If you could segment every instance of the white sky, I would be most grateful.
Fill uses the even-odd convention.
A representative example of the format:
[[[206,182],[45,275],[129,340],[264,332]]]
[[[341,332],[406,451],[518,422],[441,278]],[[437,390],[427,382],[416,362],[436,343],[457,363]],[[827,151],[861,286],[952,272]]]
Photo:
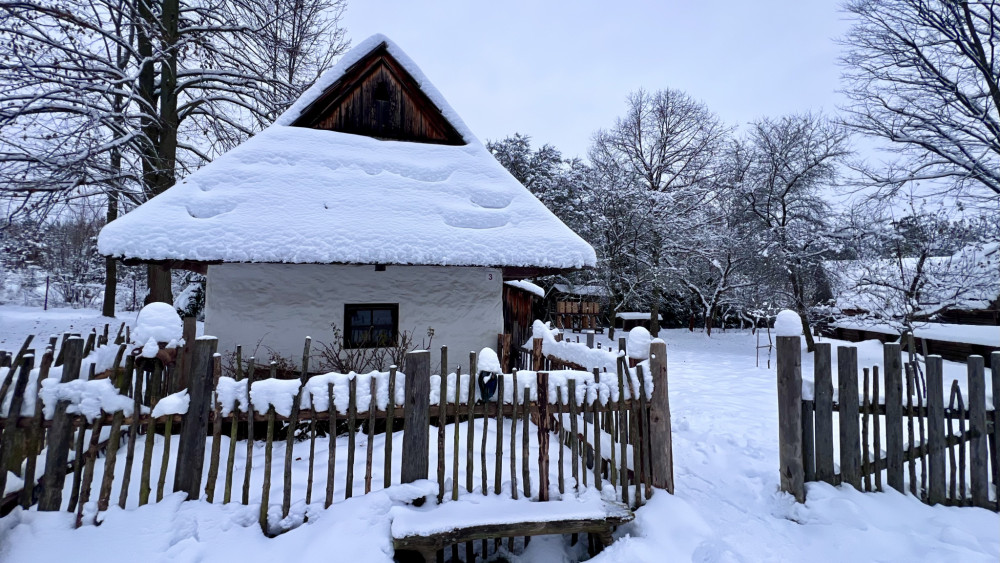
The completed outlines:
[[[609,126],[624,111],[626,94],[636,89],[678,88],[701,100],[726,121],[737,126],[760,116],[810,110],[833,112],[841,97],[836,93],[840,71],[836,61],[841,49],[832,40],[847,31],[846,16],[839,11],[839,0],[796,0],[638,1],[549,1],[508,0],[486,3],[464,0],[353,0],[348,6],[344,23],[354,44],[377,32],[385,33],[410,55],[481,140],[496,139],[517,132],[532,135],[534,146],[550,142],[567,156],[585,156],[594,130]]]

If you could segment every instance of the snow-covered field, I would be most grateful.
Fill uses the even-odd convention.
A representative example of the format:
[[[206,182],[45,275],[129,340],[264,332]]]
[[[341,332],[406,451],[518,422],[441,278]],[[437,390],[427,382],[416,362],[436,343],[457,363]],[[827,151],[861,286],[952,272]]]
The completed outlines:
[[[660,334],[667,342],[675,460],[676,496],[659,492],[637,514],[637,521],[618,530],[616,542],[594,561],[963,561],[1000,561],[1000,515],[981,509],[926,506],[912,497],[894,492],[862,494],[851,489],[810,483],[804,506],[779,491],[775,370],[754,366],[756,338],[746,333],[717,333],[711,337],[680,330]],[[72,530],[73,516],[63,513],[14,512],[0,520],[0,562],[41,561],[280,561],[294,558],[360,562],[392,560],[390,527],[408,492],[396,487],[335,503],[329,510],[309,508],[309,522],[274,539],[264,538],[257,525],[258,506],[224,505],[181,501],[180,495],[170,495],[156,505],[100,513],[101,525]],[[27,331],[60,333],[68,327],[47,317],[35,326],[28,320],[8,323],[8,307],[0,307],[0,347],[14,349]],[[574,561],[581,553],[559,537],[533,541],[525,553],[508,558],[512,561]],[[881,346],[873,341],[858,346],[862,366],[881,359]],[[946,381],[964,375],[964,366],[946,362]],[[363,469],[355,474],[355,492],[363,491]],[[812,374],[811,357],[803,356],[803,375]],[[337,484],[342,483],[343,456],[338,454]],[[305,478],[297,469],[293,481],[304,486]],[[73,316],[71,322],[96,322],[100,320]],[[242,448],[237,448],[236,468],[242,467]],[[282,458],[282,445],[276,443],[275,459]],[[475,497],[460,502],[476,503]]]

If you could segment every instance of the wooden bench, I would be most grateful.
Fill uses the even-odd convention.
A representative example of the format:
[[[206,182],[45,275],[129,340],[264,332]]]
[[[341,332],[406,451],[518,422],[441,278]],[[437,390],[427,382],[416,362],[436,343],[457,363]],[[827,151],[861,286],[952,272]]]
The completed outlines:
[[[453,545],[476,540],[584,533],[591,534],[599,540],[599,549],[610,545],[616,527],[634,520],[634,514],[624,505],[595,498],[581,501],[575,498],[543,502],[496,497],[480,497],[471,499],[467,498],[423,508],[406,507],[394,512],[392,526],[393,546],[396,551],[411,551],[421,554],[425,562],[435,562],[437,552]]]

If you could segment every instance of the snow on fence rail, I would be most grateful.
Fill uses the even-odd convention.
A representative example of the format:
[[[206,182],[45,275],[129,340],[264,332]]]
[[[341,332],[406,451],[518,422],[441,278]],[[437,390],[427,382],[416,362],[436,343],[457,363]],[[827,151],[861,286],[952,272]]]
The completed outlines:
[[[987,375],[983,356],[968,356],[968,390],[964,397],[957,380],[945,388],[942,357],[933,355],[926,357],[925,372],[916,361],[902,362],[900,344],[885,344],[882,375],[878,367],[864,368],[860,394],[856,347],[838,346],[837,385],[834,389],[830,343],[817,343],[814,362],[815,376],[813,388],[802,389],[800,339],[796,336],[779,336],[777,341],[780,460],[782,489],[804,500],[804,482],[823,481],[833,484],[849,484],[862,491],[883,491],[883,482],[900,492],[907,491],[928,504],[981,507],[1000,511],[997,488],[1000,478],[1000,392],[1000,352],[994,352],[991,359],[992,405],[986,405]],[[834,451],[839,451],[839,464],[835,466]]]
[[[439,502],[472,493],[548,499],[549,494],[570,495],[583,486],[611,492],[627,506],[641,505],[656,485],[672,491],[672,462],[669,457],[669,414],[666,398],[665,349],[631,370],[624,356],[616,356],[613,372],[570,370],[517,370],[489,380],[487,371],[430,376],[427,361],[408,365],[418,352],[408,354],[405,369],[425,385],[423,414],[408,399],[406,375],[394,366],[386,372],[308,375],[308,338],[299,380],[276,380],[276,365],[256,366],[252,358],[245,365],[238,350],[235,377],[223,377],[215,338],[203,337],[151,358],[126,352],[128,347],[120,333],[113,345],[101,336],[86,344],[76,335],[50,342],[36,369],[29,338],[18,355],[0,359],[11,366],[0,368],[2,411],[0,422],[0,488],[5,504],[76,512],[78,525],[91,522],[117,498],[118,506],[128,508],[159,500],[172,491],[185,491],[190,499],[261,505],[260,526],[270,535],[299,525],[310,512],[356,494],[408,481],[405,467],[415,459],[424,463],[422,478],[435,475],[427,460],[435,461]],[[412,436],[422,435],[427,448],[436,439],[437,451],[406,452]],[[283,482],[271,484],[275,462]],[[441,349],[441,366],[448,366],[446,346]],[[470,366],[477,366],[477,354],[471,353]],[[544,361],[536,356],[534,365],[543,368]],[[558,439],[548,447],[549,432]]]

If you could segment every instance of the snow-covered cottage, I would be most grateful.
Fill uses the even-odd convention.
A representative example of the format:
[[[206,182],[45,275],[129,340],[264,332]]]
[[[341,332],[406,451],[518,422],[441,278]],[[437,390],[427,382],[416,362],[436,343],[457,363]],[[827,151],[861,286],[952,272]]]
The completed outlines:
[[[371,347],[404,331],[415,333],[418,345],[433,328],[433,345],[449,345],[455,365],[467,363],[467,351],[496,346],[498,333],[503,331],[502,282],[595,265],[595,251],[547,209],[494,159],[402,49],[380,34],[360,43],[328,71],[270,127],[185,178],[172,188],[104,227],[98,245],[103,254],[134,261],[153,262],[207,273],[206,333],[219,336],[221,351],[260,343],[289,358],[300,356],[304,336],[329,342],[332,324],[343,330],[346,346]]]

